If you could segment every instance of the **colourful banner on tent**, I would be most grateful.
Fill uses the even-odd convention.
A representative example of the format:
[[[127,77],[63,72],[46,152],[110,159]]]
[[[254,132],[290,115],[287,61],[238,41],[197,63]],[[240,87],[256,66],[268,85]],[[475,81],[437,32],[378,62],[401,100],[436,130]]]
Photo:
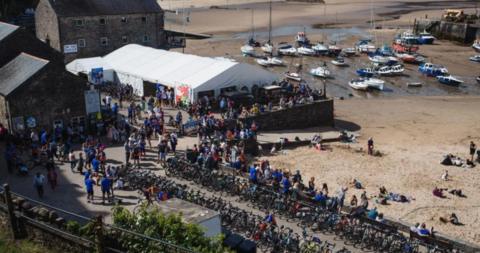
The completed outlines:
[[[187,85],[179,85],[181,86],[177,86],[175,92],[175,97],[177,104],[183,103],[184,104],[188,104],[186,103],[190,102],[190,96],[191,92],[190,91],[190,87]]]

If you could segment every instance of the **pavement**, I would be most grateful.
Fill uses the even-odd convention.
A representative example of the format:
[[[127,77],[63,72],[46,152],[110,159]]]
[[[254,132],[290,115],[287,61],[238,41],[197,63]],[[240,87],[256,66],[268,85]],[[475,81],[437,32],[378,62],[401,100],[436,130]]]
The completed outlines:
[[[66,212],[70,212],[91,218],[102,214],[106,223],[112,223],[111,210],[114,205],[110,203],[102,204],[99,186],[95,187],[94,194],[95,197],[93,203],[88,203],[84,186],[84,178],[82,174],[71,172],[69,163],[56,162],[58,177],[58,185],[56,189],[52,189],[46,184],[44,197],[41,200],[37,195],[33,185],[33,177],[36,172],[42,172],[46,177],[46,170],[39,167],[32,169],[28,176],[22,176],[10,174],[4,169],[0,171],[0,182],[9,184],[13,192],[23,195],[35,201],[40,201],[48,205],[55,207],[61,216],[70,217]],[[258,138],[260,142],[276,141],[281,137],[286,137],[293,140],[296,135],[302,139],[309,138],[320,131],[325,132],[324,139],[327,136],[334,136],[337,134],[331,128],[327,129],[313,128],[309,129],[296,131],[278,131],[265,133],[261,133]],[[120,205],[132,211],[139,201],[139,193],[136,191],[129,191],[115,190],[115,198],[122,200]],[[122,144],[107,146],[106,150],[107,160],[107,164],[116,166],[124,163],[124,149]],[[147,169],[152,169],[156,174],[164,176],[164,171],[158,167],[155,162],[156,158],[156,152],[152,149],[147,149],[147,155],[141,161],[141,167]],[[234,205],[264,217],[264,213],[251,207],[244,202],[239,202],[237,197],[221,196]],[[353,252],[360,252],[351,246],[347,246],[341,241],[337,241],[332,235],[314,234],[319,238],[336,244],[338,249],[345,247]],[[177,149],[181,151],[193,146],[198,141],[197,137],[180,137]],[[189,182],[175,178],[170,178],[179,183],[185,184],[194,189],[203,192],[208,196],[219,196],[219,194]],[[301,228],[295,223],[277,217],[278,224],[293,228],[295,233],[301,234]],[[165,109],[166,114],[174,116],[177,112],[173,109]],[[6,168],[4,157],[0,156],[0,163]],[[80,151],[79,146],[75,151],[76,158]],[[156,146],[156,141],[152,141],[152,145]],[[4,149],[2,144],[0,152]],[[62,210],[67,211],[62,214]],[[82,219],[78,217],[74,219]]]

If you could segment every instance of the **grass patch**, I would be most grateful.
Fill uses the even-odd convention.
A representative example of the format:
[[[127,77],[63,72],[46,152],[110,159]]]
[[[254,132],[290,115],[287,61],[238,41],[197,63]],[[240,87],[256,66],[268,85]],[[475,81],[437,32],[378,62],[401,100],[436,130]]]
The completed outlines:
[[[56,252],[48,249],[32,241],[28,240],[29,239],[23,240],[13,241],[10,236],[6,231],[2,230],[0,230],[0,252],[5,253],[56,253]]]

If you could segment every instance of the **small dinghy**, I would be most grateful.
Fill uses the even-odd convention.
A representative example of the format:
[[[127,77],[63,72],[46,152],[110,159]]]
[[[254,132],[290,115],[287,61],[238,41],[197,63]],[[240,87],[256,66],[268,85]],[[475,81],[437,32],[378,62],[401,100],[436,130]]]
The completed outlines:
[[[480,62],[480,55],[475,55],[471,57],[468,59],[471,61],[477,62]]]
[[[297,48],[297,53],[301,55],[310,56],[314,56],[316,53],[314,49],[302,46],[302,47]]]
[[[255,52],[255,51],[253,47],[249,45],[245,45],[241,47],[241,51],[244,56],[253,56]]]
[[[447,75],[449,76],[438,76],[436,77],[439,82],[443,84],[454,86],[457,86],[464,82],[463,81],[451,75]]]
[[[300,81],[302,80],[301,76],[297,73],[293,72],[286,72],[285,75],[286,78],[292,80],[301,82]]]
[[[344,58],[342,57],[337,57],[337,58],[332,60],[331,63],[336,66],[340,66],[344,67],[349,65],[346,63]]]
[[[283,61],[281,59],[274,57],[269,57],[265,59],[256,59],[256,62],[260,65],[265,67],[274,66],[281,66],[283,65]]]
[[[348,83],[350,87],[356,90],[362,90],[364,91],[368,89],[369,88],[368,83],[367,85],[363,79],[355,79],[353,80],[352,80]]]
[[[330,71],[325,67],[319,67],[317,68],[311,69],[309,73],[314,76],[318,77],[327,78],[330,76]]]
[[[297,52],[296,48],[291,45],[285,44],[278,46],[278,52],[280,55],[295,56]]]
[[[370,68],[360,68],[362,69],[357,69],[356,72],[359,76],[364,77],[371,77],[377,72],[374,69]]]
[[[343,51],[342,52],[347,55],[349,56],[357,54],[356,53],[356,49],[354,48],[345,48],[341,50]]]

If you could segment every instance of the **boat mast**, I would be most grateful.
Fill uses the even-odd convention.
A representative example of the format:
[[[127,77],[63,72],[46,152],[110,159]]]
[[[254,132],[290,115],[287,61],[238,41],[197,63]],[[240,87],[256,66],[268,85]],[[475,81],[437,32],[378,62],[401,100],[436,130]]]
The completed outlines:
[[[271,45],[272,29],[272,0],[270,0],[269,5],[269,31],[268,40],[268,44]]]
[[[252,27],[252,40],[255,40],[255,35],[254,20],[254,10],[252,7],[251,12],[251,21],[252,25],[251,23]]]

